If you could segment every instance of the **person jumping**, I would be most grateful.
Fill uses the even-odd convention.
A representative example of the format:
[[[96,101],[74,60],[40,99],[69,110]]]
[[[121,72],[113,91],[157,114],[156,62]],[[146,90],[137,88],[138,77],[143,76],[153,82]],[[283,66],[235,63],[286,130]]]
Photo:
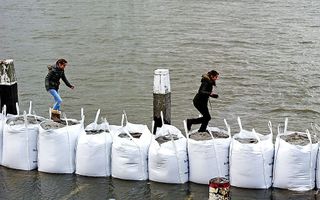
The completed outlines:
[[[213,87],[216,86],[216,82],[219,78],[219,74],[216,70],[211,70],[206,74],[202,75],[201,84],[198,91],[193,100],[193,103],[196,109],[201,113],[202,117],[189,119],[186,120],[187,124],[187,128],[189,132],[190,131],[193,124],[201,124],[200,128],[199,128],[198,132],[208,132],[207,130],[207,126],[211,118],[209,111],[207,106],[209,97],[216,98],[218,98],[218,94],[217,94],[213,91]]]
[[[55,65],[49,66],[48,67],[49,71],[46,77],[45,78],[45,87],[48,92],[53,96],[55,103],[51,112],[51,119],[54,121],[59,122],[60,120],[60,108],[62,101],[62,100],[58,92],[61,78],[63,81],[69,88],[74,89],[74,86],[70,84],[65,75],[64,70],[67,65],[67,61],[64,59],[61,59],[57,60]]]

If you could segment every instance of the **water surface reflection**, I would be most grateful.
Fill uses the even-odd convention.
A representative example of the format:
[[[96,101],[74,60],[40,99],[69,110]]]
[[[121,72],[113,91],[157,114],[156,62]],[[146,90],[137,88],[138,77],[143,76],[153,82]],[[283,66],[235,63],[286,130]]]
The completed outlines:
[[[112,178],[99,178],[85,177],[73,174],[49,174],[36,171],[22,171],[9,169],[4,167],[0,167],[0,199],[59,199],[64,200],[75,199],[79,200],[118,199],[124,200],[135,199],[156,199],[194,200],[203,200],[208,199],[208,186],[191,183],[187,183],[182,185],[174,184],[166,184],[147,181],[129,181]],[[230,194],[232,200],[295,200],[316,200],[319,196],[317,190],[305,192],[296,192],[287,190],[275,189],[261,190],[245,189],[232,187]]]

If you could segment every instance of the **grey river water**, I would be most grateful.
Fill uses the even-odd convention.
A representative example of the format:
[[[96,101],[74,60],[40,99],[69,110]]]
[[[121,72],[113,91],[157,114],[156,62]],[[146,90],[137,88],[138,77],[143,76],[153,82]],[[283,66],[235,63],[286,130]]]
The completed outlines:
[[[44,78],[47,72],[46,66],[55,62],[57,58],[63,57],[70,62],[65,72],[71,83],[75,85],[75,91],[62,86],[61,95],[64,101],[62,109],[69,117],[80,118],[80,107],[85,109],[86,123],[90,123],[94,117],[96,110],[100,108],[111,124],[120,124],[122,110],[126,111],[130,122],[147,124],[151,129],[153,73],[155,69],[166,68],[170,70],[172,94],[172,124],[182,129],[182,119],[199,115],[192,104],[192,99],[199,86],[201,74],[215,68],[222,77],[217,83],[218,87],[219,99],[211,101],[211,125],[222,127],[224,118],[228,120],[233,134],[239,131],[236,119],[240,115],[245,130],[255,128],[257,132],[264,133],[268,131],[267,124],[269,120],[273,123],[275,135],[277,125],[283,122],[285,117],[289,117],[289,130],[301,131],[310,129],[310,122],[320,123],[320,69],[320,0],[143,0],[68,0],[0,0],[0,59],[14,58],[19,90],[19,98],[21,109],[27,109],[29,100],[33,100],[35,112],[39,115],[48,116],[48,109],[53,103],[51,98],[44,88]],[[208,187],[190,183],[182,185],[159,184],[152,182],[136,182],[113,179],[89,178],[72,175],[56,175],[12,170],[0,167],[0,199],[204,199],[208,199]],[[284,190],[249,190],[232,188],[232,199],[317,199],[316,191],[297,193]]]

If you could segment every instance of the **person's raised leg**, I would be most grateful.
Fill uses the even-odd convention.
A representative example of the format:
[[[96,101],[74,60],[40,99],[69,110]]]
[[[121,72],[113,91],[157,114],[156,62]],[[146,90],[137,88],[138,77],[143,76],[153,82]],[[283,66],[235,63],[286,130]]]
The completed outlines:
[[[50,89],[49,92],[54,98],[55,103],[53,107],[53,110],[57,110],[59,111],[60,109],[60,105],[61,107],[62,100],[59,94],[56,90],[52,89]]]

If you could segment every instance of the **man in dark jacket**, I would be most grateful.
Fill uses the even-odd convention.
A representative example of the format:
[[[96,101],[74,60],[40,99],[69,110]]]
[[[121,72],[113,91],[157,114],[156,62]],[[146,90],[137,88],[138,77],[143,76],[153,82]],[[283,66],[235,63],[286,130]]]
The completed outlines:
[[[67,61],[64,59],[61,59],[57,60],[55,65],[51,66],[48,67],[49,71],[46,77],[45,78],[45,87],[48,92],[54,97],[55,105],[54,103],[53,109],[51,113],[52,115],[52,119],[55,121],[60,121],[60,108],[62,101],[62,100],[58,92],[61,78],[63,81],[69,88],[74,89],[74,86],[70,84],[65,75],[64,70],[67,65]]]
[[[202,117],[190,119],[187,119],[187,128],[189,132],[191,129],[192,124],[201,124],[200,128],[199,128],[198,132],[207,132],[207,126],[211,118],[209,111],[207,106],[209,97],[216,98],[218,98],[218,96],[213,89],[216,85],[216,80],[220,79],[219,78],[219,74],[217,71],[213,70],[202,76],[201,83],[201,85],[198,91],[193,100],[193,103],[197,110],[201,113]]]

